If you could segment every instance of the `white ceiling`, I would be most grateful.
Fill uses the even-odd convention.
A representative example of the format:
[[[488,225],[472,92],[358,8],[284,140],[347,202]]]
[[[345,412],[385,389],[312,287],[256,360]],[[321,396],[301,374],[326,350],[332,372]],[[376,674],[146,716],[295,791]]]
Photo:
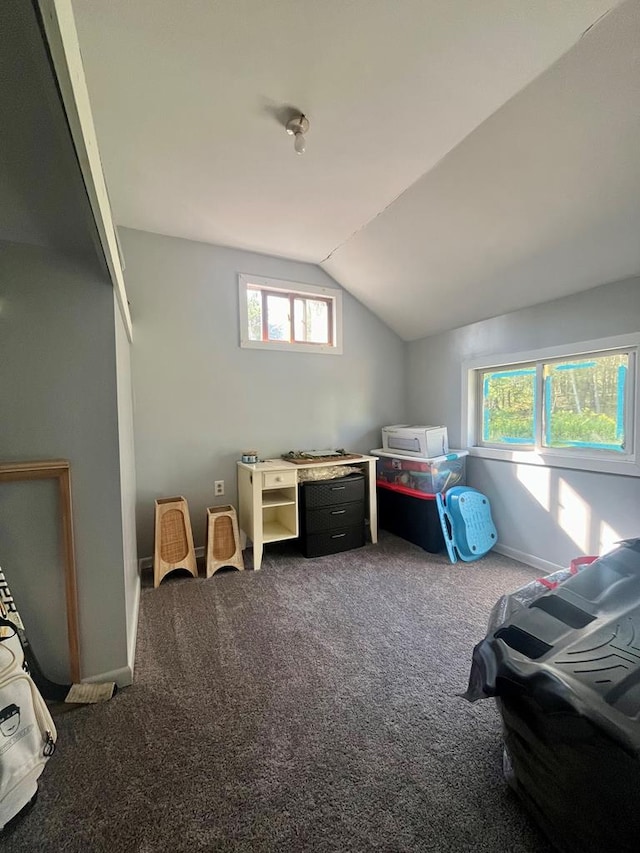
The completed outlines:
[[[617,0],[483,0],[324,0],[75,0],[74,7],[100,147],[117,224],[319,263],[407,340],[640,271],[638,247],[630,232],[638,222],[638,161],[631,152],[638,143],[638,57],[640,0],[628,0],[583,35]],[[307,154],[298,158],[279,120],[287,105],[303,109],[311,120]]]

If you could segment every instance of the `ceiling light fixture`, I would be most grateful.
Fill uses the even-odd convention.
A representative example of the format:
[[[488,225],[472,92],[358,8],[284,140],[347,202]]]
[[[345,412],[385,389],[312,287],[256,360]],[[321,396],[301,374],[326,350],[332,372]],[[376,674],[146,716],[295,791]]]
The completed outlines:
[[[305,135],[309,129],[309,121],[304,114],[300,114],[289,120],[286,126],[287,133],[294,136],[294,148],[297,154],[302,155],[306,149],[306,142]]]

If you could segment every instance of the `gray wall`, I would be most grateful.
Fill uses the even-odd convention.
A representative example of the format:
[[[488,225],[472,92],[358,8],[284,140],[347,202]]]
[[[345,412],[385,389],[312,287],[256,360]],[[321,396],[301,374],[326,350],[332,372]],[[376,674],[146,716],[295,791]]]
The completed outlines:
[[[462,362],[475,356],[524,351],[640,331],[640,279],[635,278],[602,286],[586,292],[501,316],[410,343],[407,355],[407,398],[409,419],[416,422],[443,423],[449,427],[451,446],[461,446]],[[624,537],[640,535],[638,508],[640,504],[640,479],[636,478],[554,468],[540,468],[508,462],[471,458],[468,462],[468,483],[489,495],[501,545],[556,565],[567,565],[571,558],[581,553],[596,553],[616,535]]]
[[[118,447],[113,290],[97,268],[41,248],[0,242],[0,384],[2,404],[0,423],[0,458],[4,461],[65,458],[71,461],[74,525],[77,561],[82,675],[90,676],[127,666],[127,656],[122,557],[123,546]],[[66,680],[68,665],[62,567],[59,557],[57,502],[52,482],[0,485],[0,565],[4,568],[26,622],[33,645],[49,677]]]
[[[154,498],[179,494],[188,498],[196,545],[204,542],[205,506],[229,502],[237,506],[236,463],[243,449],[257,449],[263,457],[301,448],[343,447],[362,452],[380,445],[380,426],[404,418],[404,342],[347,293],[343,296],[344,352],[342,356],[240,349],[237,274],[243,272],[318,285],[338,285],[316,266],[127,229],[120,231],[126,265],[125,275],[135,331],[133,351],[139,555],[152,554]],[[226,481],[225,499],[213,498],[213,482],[218,478]]]
[[[3,2],[0,6],[0,116],[2,120],[2,144],[0,160],[0,240],[37,245],[66,253],[83,254],[90,259],[95,259],[94,230],[84,184],[47,50],[40,28],[34,2]]]

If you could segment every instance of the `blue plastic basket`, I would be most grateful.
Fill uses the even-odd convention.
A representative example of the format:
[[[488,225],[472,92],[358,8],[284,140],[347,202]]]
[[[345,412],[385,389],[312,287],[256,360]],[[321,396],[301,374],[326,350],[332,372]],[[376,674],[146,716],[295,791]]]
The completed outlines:
[[[458,486],[451,489],[446,493],[440,493],[435,497],[448,556],[453,564],[459,559],[467,562],[477,560],[486,554],[497,542],[497,532],[493,522],[488,498],[480,492],[470,487]]]

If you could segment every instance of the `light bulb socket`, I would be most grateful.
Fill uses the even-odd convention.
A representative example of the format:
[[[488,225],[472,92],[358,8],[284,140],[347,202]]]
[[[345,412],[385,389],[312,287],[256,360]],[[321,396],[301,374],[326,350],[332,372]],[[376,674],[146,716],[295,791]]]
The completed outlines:
[[[299,114],[291,118],[286,125],[286,130],[288,134],[292,135],[308,133],[309,128],[309,121],[304,114]]]

